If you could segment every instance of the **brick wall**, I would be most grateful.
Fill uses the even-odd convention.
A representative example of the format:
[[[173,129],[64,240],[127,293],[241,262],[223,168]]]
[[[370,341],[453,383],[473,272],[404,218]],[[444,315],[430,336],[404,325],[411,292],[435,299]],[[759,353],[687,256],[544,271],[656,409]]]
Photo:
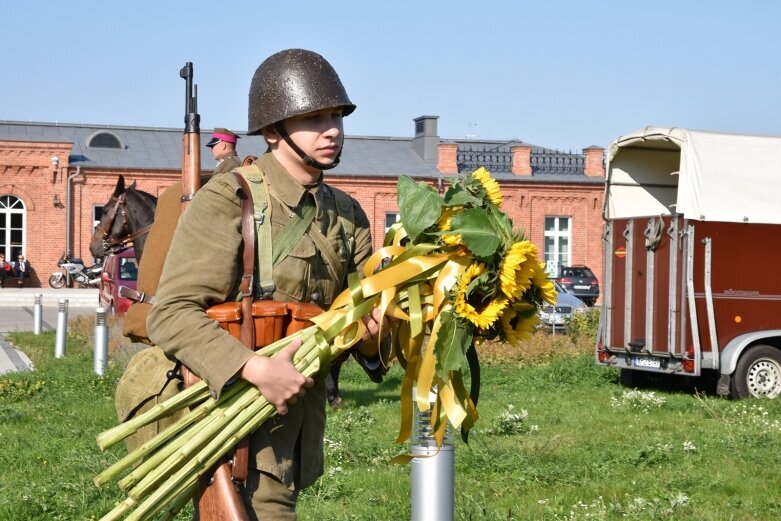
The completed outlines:
[[[33,284],[46,284],[49,274],[57,269],[56,261],[65,250],[66,193],[68,176],[74,176],[76,169],[66,163],[72,145],[60,143],[0,142],[0,195],[14,195],[22,200],[27,211],[26,234],[26,253],[38,276]],[[602,277],[601,233],[602,185],[533,183],[526,175],[521,174],[511,182],[501,183],[505,199],[503,208],[533,242],[543,248],[544,217],[553,215],[572,217],[572,264],[588,264],[601,281]],[[120,174],[124,175],[126,187],[136,180],[138,189],[157,195],[180,178],[179,171],[106,170],[82,168],[78,176],[72,177],[73,221],[72,240],[74,254],[90,263],[89,243],[92,235],[93,206],[102,206],[110,199]],[[374,247],[381,247],[384,237],[385,213],[398,211],[396,199],[396,179],[361,176],[333,177],[326,175],[327,182],[347,192],[358,200],[370,220]],[[61,159],[56,170],[51,160],[54,155]],[[452,146],[440,149],[452,154]],[[430,185],[436,189],[436,179],[430,179]],[[54,205],[54,195],[59,197],[60,204]]]

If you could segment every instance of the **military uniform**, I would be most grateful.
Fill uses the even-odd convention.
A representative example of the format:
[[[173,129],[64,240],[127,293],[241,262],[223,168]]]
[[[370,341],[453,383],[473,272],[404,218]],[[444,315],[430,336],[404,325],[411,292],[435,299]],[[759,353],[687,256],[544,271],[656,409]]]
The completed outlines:
[[[240,186],[232,174],[215,175],[198,193],[180,220],[162,275],[156,301],[148,317],[149,336],[169,354],[176,357],[207,382],[213,394],[217,396],[253,354],[240,341],[230,336],[205,315],[205,309],[215,304],[236,299],[241,275],[241,210],[237,191]],[[271,153],[266,153],[257,162],[264,174],[271,196],[271,231],[274,238],[289,221],[291,212],[310,197],[316,207],[316,216],[310,228],[315,227],[325,236],[336,254],[343,260],[342,272],[334,278],[308,232],[301,237],[287,256],[273,271],[275,285],[274,300],[289,302],[313,302],[326,309],[346,286],[346,274],[361,269],[371,253],[370,223],[359,204],[351,198],[355,223],[354,241],[349,241],[339,221],[334,190],[322,182],[310,187],[303,186],[288,174]],[[251,465],[274,476],[289,487],[303,488],[315,481],[323,472],[323,437],[325,422],[325,378],[317,378],[313,388],[283,416],[278,416],[261,427],[251,438]]]
[[[241,162],[235,150],[239,136],[233,132],[225,128],[215,128],[213,132],[211,140],[204,146],[212,148],[221,143],[230,143],[234,149],[231,154],[217,159],[218,163],[214,171],[214,174],[229,172],[238,167],[241,166]]]
[[[214,171],[214,174],[229,172],[238,167],[241,166],[241,161],[239,157],[235,152],[233,154],[220,159]]]

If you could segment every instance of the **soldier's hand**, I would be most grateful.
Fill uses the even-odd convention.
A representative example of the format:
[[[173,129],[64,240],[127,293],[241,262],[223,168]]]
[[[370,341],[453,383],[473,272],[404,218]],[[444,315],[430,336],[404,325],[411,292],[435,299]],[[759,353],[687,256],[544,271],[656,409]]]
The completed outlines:
[[[383,336],[388,335],[388,318],[381,314],[380,309],[376,307],[372,309],[371,313],[363,318],[364,323],[366,326],[366,331],[361,339],[365,342],[372,340],[376,340],[382,328]]]
[[[366,329],[361,340],[355,347],[366,357],[372,359],[378,357],[379,345],[382,339],[378,337],[381,332],[383,337],[389,335],[389,323],[387,317],[381,314],[379,308],[373,308],[371,313],[363,318]]]
[[[270,403],[276,407],[278,414],[283,415],[288,412],[287,404],[295,404],[300,397],[304,396],[307,388],[311,388],[314,384],[313,379],[306,377],[295,368],[292,361],[294,355],[301,345],[301,340],[297,339],[273,357],[257,356],[252,357],[241,370],[240,376],[257,387],[261,393]]]

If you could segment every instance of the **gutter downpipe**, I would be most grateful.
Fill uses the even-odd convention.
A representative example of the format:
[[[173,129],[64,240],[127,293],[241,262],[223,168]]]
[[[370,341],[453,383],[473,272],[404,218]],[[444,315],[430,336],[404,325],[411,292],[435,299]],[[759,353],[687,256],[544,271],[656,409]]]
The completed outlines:
[[[66,185],[66,255],[72,255],[72,239],[71,235],[72,219],[72,185],[71,183],[72,179],[81,175],[80,166],[77,166],[75,174],[67,176]]]

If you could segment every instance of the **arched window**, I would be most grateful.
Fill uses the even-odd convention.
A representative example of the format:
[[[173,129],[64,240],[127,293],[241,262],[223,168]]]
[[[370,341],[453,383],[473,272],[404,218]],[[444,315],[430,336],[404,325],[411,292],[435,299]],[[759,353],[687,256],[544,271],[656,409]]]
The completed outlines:
[[[122,148],[119,138],[113,134],[108,132],[99,132],[91,137],[88,144],[88,148],[97,148],[120,149]]]
[[[15,260],[19,254],[26,254],[25,225],[26,214],[23,202],[17,197],[10,195],[2,195],[0,198],[0,253],[5,254],[7,260]]]

